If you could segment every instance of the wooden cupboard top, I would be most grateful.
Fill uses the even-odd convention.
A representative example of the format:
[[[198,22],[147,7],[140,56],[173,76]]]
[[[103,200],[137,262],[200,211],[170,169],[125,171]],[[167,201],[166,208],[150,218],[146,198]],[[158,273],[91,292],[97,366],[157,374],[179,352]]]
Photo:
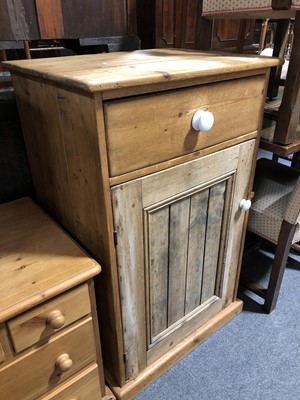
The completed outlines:
[[[92,259],[68,236],[28,197],[0,205],[0,272],[1,276],[0,283],[0,323],[34,306],[91,278],[100,272],[100,265]]]
[[[11,61],[2,64],[13,72],[54,82],[56,84],[92,92],[133,87],[143,85],[208,77],[219,77],[224,74],[243,73],[247,75],[247,71],[267,68],[281,64],[282,60],[276,58],[247,55],[241,55],[226,53],[214,53],[194,51],[183,49],[154,49],[129,52],[110,53],[39,59]]]

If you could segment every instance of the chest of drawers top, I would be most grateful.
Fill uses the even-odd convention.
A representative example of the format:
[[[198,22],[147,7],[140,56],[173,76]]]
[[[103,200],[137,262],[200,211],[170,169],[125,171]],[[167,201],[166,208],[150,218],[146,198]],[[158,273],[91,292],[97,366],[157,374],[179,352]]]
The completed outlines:
[[[114,90],[129,88],[140,88],[140,92],[147,91],[147,86],[155,84],[167,84],[166,88],[182,84],[185,80],[185,85],[203,82],[222,80],[227,75],[249,76],[250,69],[255,75],[257,70],[274,66],[280,62],[278,58],[262,57],[248,55],[238,56],[234,54],[214,53],[194,51],[179,49],[154,49],[152,50],[141,50],[130,52],[85,55],[81,56],[53,58],[11,61],[3,63],[6,67],[15,73],[20,73],[32,77],[40,78],[44,81],[48,80],[57,85],[67,87],[72,87],[77,90],[92,92],[106,92],[105,97],[110,98],[115,96]],[[153,91],[153,85],[149,90]]]
[[[0,323],[45,301],[91,278],[100,272],[100,266],[86,254],[33,202],[28,197],[0,205],[0,269],[1,273],[0,288]]]

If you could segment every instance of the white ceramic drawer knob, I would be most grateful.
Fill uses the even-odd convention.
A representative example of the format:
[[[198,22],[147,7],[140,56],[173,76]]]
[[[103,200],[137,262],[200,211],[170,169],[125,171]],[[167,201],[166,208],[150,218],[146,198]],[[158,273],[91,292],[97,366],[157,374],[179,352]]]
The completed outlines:
[[[47,317],[47,322],[53,329],[57,329],[61,328],[64,324],[65,322],[65,318],[63,314],[62,314],[60,310],[53,310]]]
[[[240,203],[240,208],[245,211],[248,211],[251,207],[251,200],[242,199]]]
[[[56,363],[55,363],[58,369],[62,372],[66,372],[70,370],[73,364],[73,362],[70,357],[67,353],[64,353],[57,358]]]
[[[208,131],[213,127],[214,121],[214,117],[212,113],[208,111],[201,110],[197,110],[192,119],[192,126],[194,130],[199,131],[207,132]]]

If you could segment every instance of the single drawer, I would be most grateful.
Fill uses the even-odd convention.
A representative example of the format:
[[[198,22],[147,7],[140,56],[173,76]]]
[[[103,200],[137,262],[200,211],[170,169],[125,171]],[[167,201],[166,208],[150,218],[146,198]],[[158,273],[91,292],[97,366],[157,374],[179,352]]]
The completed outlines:
[[[110,176],[115,176],[178,157],[215,144],[255,131],[259,128],[260,118],[265,95],[265,78],[263,74],[257,76],[175,90],[162,93],[106,102],[104,107],[106,122],[106,136],[108,147],[108,153]],[[191,123],[194,113],[199,109],[212,112],[214,116],[214,126],[207,132],[198,132],[193,129]]]
[[[19,352],[39,342],[48,340],[53,334],[59,330],[64,328],[70,324],[91,312],[91,308],[89,296],[88,285],[84,284],[48,301],[12,319],[8,323],[8,327],[15,351]]]
[[[98,366],[97,364],[93,364],[93,365],[82,372],[78,374],[69,380],[60,387],[54,391],[47,395],[42,397],[40,400],[100,400],[100,393],[101,393],[99,377]]]
[[[20,357],[8,365],[0,369],[0,378],[1,398],[12,400],[32,400],[52,389],[88,365],[96,362],[96,355],[95,342],[93,332],[92,317],[85,320],[72,327],[53,338],[46,344]]]

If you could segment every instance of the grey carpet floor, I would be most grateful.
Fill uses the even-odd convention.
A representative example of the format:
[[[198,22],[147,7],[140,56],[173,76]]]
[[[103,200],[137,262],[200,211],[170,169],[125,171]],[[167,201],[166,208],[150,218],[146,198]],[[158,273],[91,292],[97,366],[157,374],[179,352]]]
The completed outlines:
[[[289,259],[276,309],[269,315],[263,313],[259,304],[261,300],[247,291],[239,293],[239,297],[244,301],[244,309],[240,314],[185,357],[160,377],[134,399],[139,400],[256,400],[300,400],[300,257],[294,252]],[[256,273],[264,280],[272,260],[272,253],[268,247],[253,254],[243,267],[246,271],[255,264]]]

